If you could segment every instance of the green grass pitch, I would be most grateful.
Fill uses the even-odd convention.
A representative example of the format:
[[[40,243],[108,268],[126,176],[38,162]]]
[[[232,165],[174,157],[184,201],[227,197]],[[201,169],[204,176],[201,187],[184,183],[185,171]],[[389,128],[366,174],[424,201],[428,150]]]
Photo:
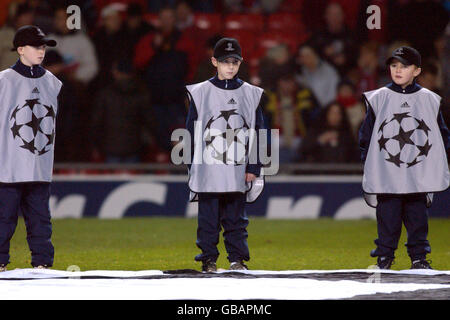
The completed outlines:
[[[197,219],[156,217],[154,218],[126,218],[118,220],[102,220],[94,218],[53,220],[53,235],[52,240],[55,247],[55,256],[54,269],[65,270],[70,266],[78,266],[81,271],[94,270],[149,270],[200,269],[200,263],[194,261],[194,256],[200,252],[195,244]],[[314,220],[272,220],[250,217],[249,235],[248,239],[251,259],[248,263],[249,268],[255,270],[305,270],[364,269],[376,263],[369,255],[370,250],[374,248],[373,241],[376,237],[376,222],[372,220],[355,220],[339,221],[325,218]],[[439,270],[450,270],[450,219],[430,219],[429,235],[432,251],[428,258],[432,260],[432,267]],[[7,269],[29,268],[31,259],[26,239],[26,230],[21,218],[11,244],[11,263]],[[396,254],[396,262],[392,269],[396,270],[407,269],[411,266],[404,244],[406,240],[406,232],[404,228]],[[229,268],[222,236],[218,247],[221,254],[217,263],[219,268]]]

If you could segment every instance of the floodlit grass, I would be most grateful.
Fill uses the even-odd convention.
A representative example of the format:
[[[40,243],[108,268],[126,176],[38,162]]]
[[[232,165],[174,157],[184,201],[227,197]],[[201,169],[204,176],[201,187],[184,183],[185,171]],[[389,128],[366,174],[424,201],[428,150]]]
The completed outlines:
[[[127,218],[119,220],[103,220],[92,218],[85,218],[80,220],[68,219],[53,220],[53,243],[55,247],[55,256],[54,269],[65,270],[74,264],[82,270],[139,270],[200,269],[200,263],[194,261],[194,257],[200,250],[195,246],[197,219],[175,218]],[[374,247],[373,241],[376,237],[376,222],[371,220],[360,220],[338,221],[330,219],[306,220],[270,220],[259,218],[250,218],[249,233],[249,245],[251,259],[248,263],[249,268],[255,270],[348,269],[364,269],[376,263],[368,254]],[[450,270],[450,219],[430,219],[429,238],[433,252],[427,257],[433,261],[432,266],[440,270]],[[27,243],[24,223],[21,219],[11,243],[11,263],[7,269],[22,268],[29,268],[31,259]],[[406,252],[406,230],[403,229],[395,264],[392,269],[400,270],[410,268],[410,262]],[[221,254],[218,261],[218,268],[229,268],[222,237],[218,248]]]

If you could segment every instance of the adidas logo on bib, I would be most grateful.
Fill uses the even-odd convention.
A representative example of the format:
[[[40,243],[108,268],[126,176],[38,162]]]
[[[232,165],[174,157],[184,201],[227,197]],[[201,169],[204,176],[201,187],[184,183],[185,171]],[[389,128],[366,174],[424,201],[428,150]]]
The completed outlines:
[[[404,102],[401,106],[401,108],[409,108],[410,107],[407,102]]]
[[[35,87],[32,92],[34,94],[39,94],[40,92],[37,87]]]
[[[227,104],[237,104],[237,103],[232,97],[228,102]]]

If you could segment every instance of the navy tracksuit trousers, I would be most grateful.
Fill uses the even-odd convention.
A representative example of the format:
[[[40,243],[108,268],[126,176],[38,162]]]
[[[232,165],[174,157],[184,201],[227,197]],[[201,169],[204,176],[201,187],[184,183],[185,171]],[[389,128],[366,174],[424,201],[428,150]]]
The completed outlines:
[[[229,262],[242,261],[248,261],[250,257],[247,241],[248,234],[246,229],[249,222],[245,212],[245,193],[198,193],[198,220],[197,239],[196,244],[203,252],[195,257],[195,261],[204,261],[209,260],[216,261],[219,255],[217,247],[219,240],[219,236],[222,226],[224,230],[223,234],[225,246],[228,256]]]
[[[394,195],[377,195],[378,204],[376,210],[378,233],[378,237],[375,241],[377,248],[371,252],[371,257],[382,256],[394,257],[394,252],[397,248],[401,233],[402,227],[402,223],[404,224],[407,232],[407,241],[406,245],[408,254],[412,260],[425,259],[426,254],[431,252],[430,244],[427,239],[428,231],[428,222],[427,201],[425,193]]]
[[[23,216],[27,232],[27,240],[31,253],[31,265],[35,267],[40,265],[44,265],[49,267],[53,265],[54,253],[54,248],[51,242],[52,229],[49,205],[50,191],[50,183],[22,183],[20,184],[0,184],[0,265],[5,265],[9,263],[9,257],[10,241],[15,231],[18,221],[19,209]]]

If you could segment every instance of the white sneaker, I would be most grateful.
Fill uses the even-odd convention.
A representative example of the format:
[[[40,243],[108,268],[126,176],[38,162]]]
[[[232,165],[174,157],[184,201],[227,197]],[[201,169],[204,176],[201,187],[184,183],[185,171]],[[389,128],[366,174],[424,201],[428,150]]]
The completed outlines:
[[[48,269],[48,267],[44,265],[40,265],[36,267],[33,268],[36,269]]]
[[[7,269],[5,265],[0,265],[0,272],[8,271],[7,270]]]
[[[246,266],[243,262],[244,261],[239,261],[235,262],[231,262],[229,270],[248,270],[247,264]]]

